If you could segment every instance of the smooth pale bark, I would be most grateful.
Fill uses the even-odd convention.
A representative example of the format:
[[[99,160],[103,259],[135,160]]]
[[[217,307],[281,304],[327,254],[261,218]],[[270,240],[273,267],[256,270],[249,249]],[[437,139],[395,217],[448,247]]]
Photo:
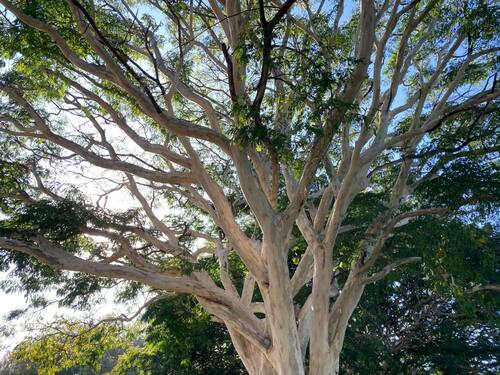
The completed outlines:
[[[261,285],[261,291],[263,295],[266,314],[266,319],[273,341],[273,346],[270,357],[279,375],[294,374],[300,375],[304,373],[300,343],[297,329],[293,299],[291,293],[288,270],[287,257],[287,250],[285,238],[282,233],[279,233],[279,225],[268,233],[271,238],[264,238],[262,249],[265,261],[269,267],[276,272],[269,272],[269,285]]]
[[[325,251],[324,247],[319,247],[313,251],[314,257],[313,289],[312,291],[312,316],[310,336],[310,365],[309,374],[313,375],[328,374],[331,368],[330,353],[330,349],[328,343],[328,328],[329,297],[332,263],[332,255],[331,251]]]
[[[335,375],[339,374],[339,369],[340,357],[349,320],[359,302],[363,293],[365,284],[364,281],[354,269],[350,274],[341,294],[337,298],[332,308],[329,318],[330,335],[329,340],[329,344],[331,356],[331,371],[324,374]]]
[[[232,341],[249,375],[276,375],[277,373],[273,365],[268,358],[267,355],[249,341],[235,330],[228,326],[228,330]]]

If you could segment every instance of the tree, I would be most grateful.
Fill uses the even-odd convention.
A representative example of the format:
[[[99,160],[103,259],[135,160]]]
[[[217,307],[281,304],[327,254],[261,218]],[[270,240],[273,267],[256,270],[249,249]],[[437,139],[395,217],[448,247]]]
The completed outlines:
[[[28,363],[20,361],[13,361],[9,358],[3,358],[0,364],[0,374],[5,375],[36,375],[36,369]]]
[[[112,375],[133,374],[162,374],[181,375],[185,374],[204,375],[245,374],[244,368],[232,344],[228,333],[220,323],[212,321],[210,315],[200,307],[192,296],[177,296],[161,300],[148,307],[142,319],[147,323],[141,333],[142,341],[136,340],[140,344],[132,347],[118,357],[115,365],[110,373]]]
[[[495,315],[499,308],[497,295],[472,295],[446,279],[443,267],[451,274],[459,273],[466,279],[475,278],[474,273],[492,277],[496,266],[486,259],[493,259],[498,241],[497,234],[492,233],[490,227],[480,228],[455,221],[440,223],[432,218],[425,218],[415,222],[391,239],[392,246],[408,246],[397,242],[408,240],[407,233],[413,233],[412,242],[419,241],[427,261],[424,273],[420,267],[413,265],[392,274],[382,280],[367,287],[364,296],[352,318],[347,332],[341,366],[343,373],[352,374],[495,374],[499,371],[498,344],[498,323]],[[448,241],[452,237],[445,234],[452,231],[454,241]],[[441,253],[437,258],[434,253]]]
[[[498,203],[498,122],[497,53],[498,7],[490,1],[389,1],[361,0],[359,4],[304,1],[227,1],[3,0],[1,57],[5,60],[0,85],[3,94],[0,111],[2,220],[0,246],[3,250],[2,267],[16,266],[16,279],[6,288],[26,291],[38,305],[44,303],[39,294],[50,285],[56,287],[63,303],[84,306],[90,293],[127,282],[124,294],[131,296],[145,287],[157,293],[189,294],[218,321],[224,324],[247,371],[253,374],[337,374],[346,330],[368,284],[384,279],[393,269],[423,260],[424,269],[429,266],[417,242],[407,241],[407,246],[393,249],[389,245],[394,233],[429,214],[445,220],[495,222]],[[440,271],[446,282],[471,295],[488,295],[500,289],[494,280]],[[218,257],[218,276],[207,268],[206,253]],[[231,267],[241,268],[246,277],[239,287],[231,276]]]
[[[117,357],[132,346],[132,339],[137,333],[125,331],[123,326],[117,322],[109,322],[98,324],[76,321],[69,321],[65,319],[60,319],[44,325],[38,329],[37,335],[25,339],[7,356],[7,360],[11,363],[27,364],[27,372],[17,370],[17,374],[36,372],[36,374],[47,375],[95,374],[108,373],[114,366],[116,358],[107,358],[111,356]]]

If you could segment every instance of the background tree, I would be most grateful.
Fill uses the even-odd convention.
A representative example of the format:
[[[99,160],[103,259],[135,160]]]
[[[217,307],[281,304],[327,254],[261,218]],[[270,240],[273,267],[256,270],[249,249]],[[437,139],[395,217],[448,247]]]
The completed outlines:
[[[6,357],[8,362],[26,364],[27,371],[17,370],[19,375],[30,373],[34,370],[36,374],[45,375],[61,374],[60,375],[108,373],[114,366],[116,360],[110,360],[111,355],[116,357],[131,346],[133,337],[137,335],[131,331],[127,332],[122,325],[115,322],[108,322],[104,324],[92,324],[76,321],[60,319],[40,327],[37,335],[24,340]]]
[[[487,227],[481,228],[455,221],[438,223],[434,218],[419,219],[404,229],[412,233],[411,242],[416,241],[424,253],[426,266],[424,270],[414,265],[395,273],[368,287],[364,297],[354,314],[347,332],[341,367],[349,374],[378,373],[383,374],[422,374],[431,373],[454,374],[468,374],[475,373],[494,374],[499,371],[498,346],[498,323],[495,315],[498,310],[498,298],[493,294],[473,294],[464,292],[451,275],[460,274],[471,281],[480,275],[495,279],[498,236]],[[401,231],[391,239],[391,247],[408,246],[409,234]]]
[[[189,296],[180,296],[160,301],[150,306],[142,319],[148,322],[144,334],[145,347],[127,351],[120,357],[112,373],[118,375],[133,372],[149,374],[170,374],[174,375],[191,374],[207,375],[232,374],[242,374],[246,373],[227,332],[220,323],[211,321],[210,316],[197,305],[195,300]]]
[[[0,51],[5,62],[0,83],[2,95],[0,114],[2,219],[0,245],[3,250],[2,267],[16,266],[7,290],[25,290],[35,303],[43,306],[42,292],[54,285],[63,304],[85,306],[88,295],[107,287],[122,287],[121,295],[130,297],[146,288],[157,293],[189,294],[226,327],[246,370],[252,374],[338,374],[346,329],[367,285],[384,279],[394,268],[421,261],[424,269],[439,267],[445,285],[452,285],[455,293],[482,299],[500,288],[492,275],[461,272],[468,267],[454,268],[457,254],[444,263],[441,247],[429,258],[415,236],[419,216],[438,215],[444,223],[497,223],[494,209],[498,207],[498,48],[495,32],[498,28],[498,7],[486,1],[388,1],[360,0],[359,4],[304,1],[211,1],[204,2],[0,0],[3,7],[1,26],[4,41]],[[219,264],[217,276],[207,268],[205,253],[215,253]],[[241,267],[246,278],[238,285],[230,275],[233,267]],[[436,224],[445,245],[456,233]],[[390,247],[401,230],[407,237],[402,246]],[[490,261],[487,251],[465,263]]]

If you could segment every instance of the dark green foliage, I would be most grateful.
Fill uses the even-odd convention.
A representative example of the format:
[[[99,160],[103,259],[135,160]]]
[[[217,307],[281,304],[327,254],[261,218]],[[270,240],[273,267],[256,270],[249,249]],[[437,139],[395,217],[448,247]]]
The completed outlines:
[[[149,307],[143,319],[149,323],[146,333],[146,343],[154,348],[154,353],[141,358],[142,366],[155,374],[182,375],[186,374],[201,375],[220,375],[245,374],[244,370],[231,342],[229,335],[222,324],[211,321],[211,317],[199,307],[193,297],[187,296],[181,296],[161,301]]]
[[[44,235],[55,241],[64,241],[74,237],[81,232],[81,229],[93,215],[83,204],[67,200],[60,202],[52,202],[47,200],[43,200],[35,204],[23,206],[13,212],[11,220],[0,222],[0,230],[2,235],[25,234],[29,237],[37,234]]]
[[[408,266],[367,287],[363,298],[351,321],[347,334],[342,362],[345,374],[415,374],[427,374],[432,373],[455,374],[485,373],[496,374],[500,369],[498,355],[499,329],[497,316],[500,306],[495,292],[471,293],[472,286],[481,283],[499,283],[498,274],[499,265],[498,249],[499,239],[497,233],[487,226],[480,228],[455,220],[442,220],[434,218],[425,218],[413,222],[401,228],[387,244],[385,254],[400,258],[412,255],[417,248],[423,257],[423,264]]]
[[[22,163],[16,162],[8,162],[0,159],[0,191],[1,195],[13,192],[26,185],[27,180],[26,167]],[[2,208],[4,208],[4,199],[2,199],[0,194],[0,204],[2,204]]]
[[[399,277],[397,282],[392,278],[368,287],[365,297],[352,319],[346,339],[342,366],[346,374],[427,374],[432,373],[455,374],[468,374],[473,373],[496,374],[500,369],[500,364],[497,358],[499,334],[497,323],[481,315],[474,317],[474,322],[467,319],[471,316],[461,312],[461,304],[451,297],[446,298],[432,293],[432,285],[417,272],[410,270]],[[475,310],[480,311],[483,307],[477,302]]]
[[[455,210],[465,206],[466,209],[472,207],[476,213],[476,217],[485,217],[485,215],[497,215],[498,209],[500,205],[500,167],[497,162],[482,162],[477,160],[463,159],[458,159],[447,166],[439,178],[424,183],[419,190],[419,195],[426,204],[430,206],[440,206]]]
[[[9,207],[7,216],[4,220],[0,220],[0,235],[7,236],[22,240],[27,240],[42,235],[58,244],[67,251],[73,253],[79,253],[86,250],[92,253],[97,245],[85,237],[81,236],[82,229],[91,223],[96,226],[109,225],[123,226],[134,217],[135,212],[126,212],[112,216],[108,213],[101,210],[92,209],[83,202],[66,199],[61,201],[42,200],[36,203]],[[19,252],[0,249],[0,271],[6,271],[11,269],[10,278],[1,284],[0,288],[9,293],[18,292],[24,292],[34,306],[42,307],[49,302],[44,299],[43,294],[51,289],[55,290],[60,305],[76,308],[88,308],[92,301],[90,297],[96,294],[104,288],[109,288],[117,283],[109,279],[82,274],[74,274],[64,273],[42,264],[32,257]]]

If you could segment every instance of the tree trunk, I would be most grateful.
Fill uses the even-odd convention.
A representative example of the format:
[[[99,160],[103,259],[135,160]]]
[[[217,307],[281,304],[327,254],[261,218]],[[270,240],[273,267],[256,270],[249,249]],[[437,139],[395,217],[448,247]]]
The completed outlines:
[[[346,330],[351,316],[358,304],[363,293],[365,284],[354,268],[350,274],[341,293],[333,305],[329,320],[330,333],[329,344],[330,342],[331,364],[332,362],[331,372],[324,374],[327,375],[338,375],[339,373],[340,356],[343,346]]]
[[[260,286],[266,311],[266,321],[272,337],[272,347],[268,357],[273,364],[278,375],[303,375],[304,371],[294,307],[291,293],[287,257],[286,237],[277,228],[273,228],[265,233],[262,249],[269,269],[269,285]]]
[[[228,327],[228,330],[236,350],[246,369],[250,375],[275,375],[277,374],[273,366],[265,354],[249,341],[234,330]]]
[[[330,284],[332,265],[332,261],[331,252],[326,250],[322,247],[314,250],[314,268],[312,296],[312,302],[313,306],[310,336],[310,362],[309,375],[330,375],[332,366],[331,361],[331,356],[328,339],[328,322],[329,304]]]
[[[297,324],[295,314],[289,305],[287,289],[283,284],[279,285],[280,276],[269,275],[270,285],[261,289],[266,309],[266,322],[272,338],[272,347],[266,352],[260,349],[243,337],[233,332],[231,334],[235,346],[246,368],[250,375],[303,375],[306,371],[302,354],[308,345],[299,345]],[[348,278],[342,292],[337,298],[330,312],[327,298],[325,308],[321,315],[322,328],[311,332],[310,343],[323,343],[318,356],[318,352],[310,353],[310,365],[308,371],[309,375],[339,375],[340,356],[348,323],[363,293],[364,287],[363,280],[357,272],[353,271]],[[319,263],[324,270],[331,269],[331,263],[324,258]],[[317,283],[321,292],[329,296],[322,288],[326,285],[329,289],[329,279],[325,279],[323,283]],[[272,282],[278,283],[279,288],[273,289]],[[277,257],[273,257],[275,262],[281,263]],[[268,243],[265,250],[271,251]],[[280,247],[273,247],[274,252]],[[318,276],[316,280],[321,280]],[[281,294],[276,293],[281,290]]]

